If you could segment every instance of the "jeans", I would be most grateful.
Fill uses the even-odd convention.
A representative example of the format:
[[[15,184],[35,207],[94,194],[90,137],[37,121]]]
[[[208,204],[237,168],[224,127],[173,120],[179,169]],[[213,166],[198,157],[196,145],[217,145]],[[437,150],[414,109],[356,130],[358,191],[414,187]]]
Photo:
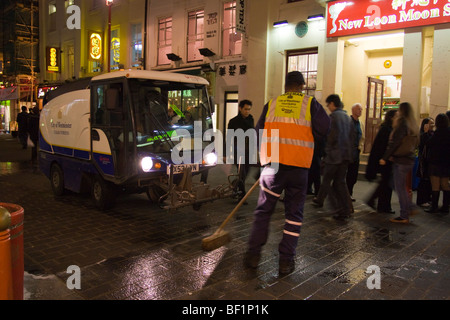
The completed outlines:
[[[407,176],[411,174],[414,164],[402,164],[394,163],[393,166],[394,182],[395,190],[397,194],[399,200],[400,206],[400,217],[403,219],[409,219],[409,215],[412,209],[413,204],[409,196],[408,189],[406,184],[407,180]]]

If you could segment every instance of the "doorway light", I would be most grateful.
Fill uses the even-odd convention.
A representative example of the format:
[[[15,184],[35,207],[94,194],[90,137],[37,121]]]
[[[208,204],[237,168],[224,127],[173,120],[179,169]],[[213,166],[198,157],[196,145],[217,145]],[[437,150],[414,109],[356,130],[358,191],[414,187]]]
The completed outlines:
[[[273,23],[273,27],[278,28],[276,27],[280,27],[287,26],[288,25],[288,21],[286,20],[280,20],[282,21],[278,21]]]
[[[381,35],[368,36],[364,37],[360,37],[356,38],[348,39],[349,42],[353,42],[371,40],[376,40],[390,38],[404,36],[404,33],[402,32],[400,33],[396,33]]]
[[[320,20],[324,19],[324,15],[322,14],[314,14],[316,15],[312,15],[308,16],[307,21],[311,21]]]

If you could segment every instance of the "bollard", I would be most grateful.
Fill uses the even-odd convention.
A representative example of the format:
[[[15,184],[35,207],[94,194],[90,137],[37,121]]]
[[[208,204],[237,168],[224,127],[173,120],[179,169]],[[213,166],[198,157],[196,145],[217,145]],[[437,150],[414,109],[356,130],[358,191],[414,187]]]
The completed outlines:
[[[11,216],[10,235],[11,259],[12,276],[13,288],[13,300],[23,300],[24,282],[24,263],[23,240],[23,231],[24,209],[20,206],[15,204],[7,203],[1,203],[0,201],[0,206],[5,208],[9,211]]]
[[[13,300],[13,284],[12,277],[11,254],[10,233],[9,229],[11,221],[11,217],[9,211],[5,208],[0,206],[0,300]]]

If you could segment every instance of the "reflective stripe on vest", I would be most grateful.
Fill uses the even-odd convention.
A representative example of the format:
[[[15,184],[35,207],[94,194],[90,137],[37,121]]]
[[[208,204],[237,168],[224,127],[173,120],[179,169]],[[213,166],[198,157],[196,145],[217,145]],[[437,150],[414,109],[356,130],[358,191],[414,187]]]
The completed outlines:
[[[272,162],[299,167],[310,168],[314,149],[314,140],[311,127],[311,114],[310,112],[312,97],[304,95],[300,93],[287,93],[280,96],[275,100],[270,100],[261,143],[261,150],[260,159],[262,166]]]

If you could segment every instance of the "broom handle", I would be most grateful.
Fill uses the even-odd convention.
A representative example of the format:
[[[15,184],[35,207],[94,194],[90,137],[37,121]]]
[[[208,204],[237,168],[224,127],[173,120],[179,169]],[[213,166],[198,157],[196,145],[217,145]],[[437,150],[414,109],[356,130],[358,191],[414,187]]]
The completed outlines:
[[[234,215],[237,211],[242,205],[250,195],[253,191],[259,184],[259,179],[258,179],[251,188],[240,201],[233,210],[228,216],[222,223],[218,229],[217,231],[219,231],[225,227],[225,226],[228,222]]]

